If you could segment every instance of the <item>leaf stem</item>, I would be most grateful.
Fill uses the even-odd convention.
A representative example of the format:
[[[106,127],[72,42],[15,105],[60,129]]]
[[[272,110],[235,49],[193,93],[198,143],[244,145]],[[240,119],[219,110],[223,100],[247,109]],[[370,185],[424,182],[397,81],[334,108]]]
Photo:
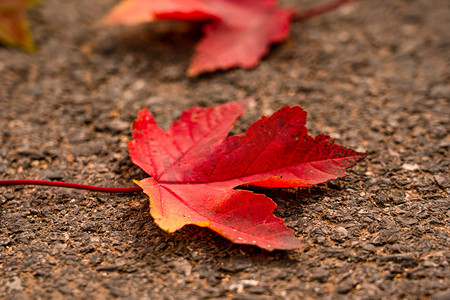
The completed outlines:
[[[357,1],[358,0],[333,0],[326,3],[317,5],[317,6],[311,8],[294,14],[292,18],[292,21],[300,21],[319,15],[335,9],[341,5]]]
[[[52,186],[69,188],[86,190],[98,192],[113,193],[127,193],[138,192],[142,191],[142,188],[138,186],[132,187],[104,187],[73,183],[65,182],[60,182],[41,180],[0,180],[0,186],[28,185],[33,185]]]

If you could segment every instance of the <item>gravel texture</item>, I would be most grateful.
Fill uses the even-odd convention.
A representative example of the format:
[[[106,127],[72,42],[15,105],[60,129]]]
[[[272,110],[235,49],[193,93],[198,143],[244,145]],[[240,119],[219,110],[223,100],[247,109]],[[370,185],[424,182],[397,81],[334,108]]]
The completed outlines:
[[[184,75],[201,32],[199,26],[173,22],[164,22],[128,28],[97,28],[92,25],[117,2],[113,0],[44,1],[29,12],[33,35],[40,49],[33,55],[0,47],[0,179],[47,179],[108,186],[133,186],[132,179],[142,179],[147,175],[131,163],[127,150],[132,122],[141,108],[148,107],[165,129],[187,108],[194,105],[208,106],[252,96],[254,100],[232,133],[240,133],[263,114],[270,114],[286,104],[300,105],[309,113],[308,126],[312,134],[324,133],[333,136],[339,143],[367,153],[367,158],[352,169],[348,177],[307,189],[252,189],[272,197],[279,204],[276,212],[307,246],[303,250],[266,252],[255,247],[234,245],[209,230],[191,226],[169,235],[157,227],[149,214],[148,198],[143,194],[105,194],[57,188],[35,187],[0,187],[0,299],[11,299],[257,299],[450,299],[449,157],[450,73],[450,8],[447,0],[368,0],[354,3],[328,14],[293,25],[287,41],[275,46],[258,67],[252,70],[237,69],[191,78]],[[291,0],[282,4],[306,7],[316,1]]]

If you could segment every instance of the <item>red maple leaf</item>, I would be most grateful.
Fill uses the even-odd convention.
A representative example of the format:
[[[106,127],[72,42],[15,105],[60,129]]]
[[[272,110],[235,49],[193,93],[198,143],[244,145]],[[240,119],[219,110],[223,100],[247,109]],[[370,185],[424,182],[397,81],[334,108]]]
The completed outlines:
[[[18,47],[26,51],[31,52],[35,50],[35,46],[29,32],[25,11],[40,0],[0,0],[0,42],[1,42],[9,46]]]
[[[197,46],[195,55],[187,72],[190,77],[206,72],[235,67],[251,68],[256,66],[262,57],[268,52],[270,44],[283,41],[288,34],[292,11],[281,9],[276,6],[276,0],[124,0],[115,7],[103,21],[104,24],[134,24],[151,21],[158,19],[190,21],[207,21],[203,28],[204,36]]]
[[[316,184],[346,175],[345,169],[352,166],[365,155],[332,143],[328,136],[320,135],[314,138],[309,135],[305,126],[306,112],[299,106],[285,106],[270,117],[263,117],[248,128],[244,134],[226,137],[236,120],[245,110],[247,100],[243,101],[227,103],[214,108],[201,108],[195,107],[185,111],[169,130],[165,131],[158,127],[152,114],[145,109],[141,111],[133,127],[133,139],[129,144],[129,150],[132,161],[152,177],[136,182],[150,198],[151,214],[160,228],[168,232],[173,232],[188,224],[193,224],[211,229],[235,243],[255,245],[267,250],[300,248],[302,244],[294,237],[293,231],[285,227],[282,219],[272,215],[276,205],[270,198],[253,192],[233,188],[245,184],[269,187],[301,187]]]

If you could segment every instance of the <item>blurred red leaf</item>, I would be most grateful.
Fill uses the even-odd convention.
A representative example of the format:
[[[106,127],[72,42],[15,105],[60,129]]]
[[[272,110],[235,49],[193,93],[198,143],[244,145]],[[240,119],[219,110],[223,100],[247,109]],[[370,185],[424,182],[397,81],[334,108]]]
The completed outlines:
[[[26,51],[31,52],[35,50],[35,46],[29,32],[25,11],[39,1],[37,0],[0,0],[0,42],[1,42],[8,46],[18,47]]]
[[[276,0],[124,0],[115,7],[101,23],[106,24],[123,24],[130,25],[159,19],[189,21],[207,21],[203,28],[204,36],[196,47],[196,52],[188,71],[188,75],[193,76],[206,72],[235,67],[252,68],[256,66],[261,59],[268,51],[271,44],[283,41],[287,37],[293,12],[276,7]]]
[[[133,139],[129,144],[130,155],[133,162],[152,177],[137,182],[150,198],[151,213],[158,225],[165,231],[173,232],[188,224],[193,224],[212,229],[235,243],[255,245],[270,251],[276,249],[298,249],[303,245],[295,238],[292,231],[284,226],[283,220],[272,215],[276,205],[269,197],[234,188],[240,185],[247,184],[268,187],[298,187],[316,184],[346,175],[345,169],[352,166],[365,155],[332,143],[328,136],[320,135],[314,138],[309,135],[305,126],[306,114],[299,106],[285,106],[270,117],[263,117],[248,128],[245,134],[227,137],[228,132],[237,118],[245,111],[247,100],[243,101],[227,103],[214,108],[192,108],[184,112],[168,131],[164,131],[158,127],[152,115],[145,109],[140,112],[133,128]]]

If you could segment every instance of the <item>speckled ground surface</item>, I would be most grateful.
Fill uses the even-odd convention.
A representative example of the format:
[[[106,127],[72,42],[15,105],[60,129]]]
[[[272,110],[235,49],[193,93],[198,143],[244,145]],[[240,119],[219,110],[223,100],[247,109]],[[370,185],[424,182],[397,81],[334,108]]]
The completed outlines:
[[[258,67],[252,70],[235,69],[190,79],[184,75],[200,32],[199,27],[176,23],[161,23],[128,28],[98,29],[91,25],[117,1],[67,1],[45,0],[29,13],[39,51],[32,55],[0,47],[0,179],[48,179],[109,186],[133,186],[132,180],[147,176],[130,162],[127,151],[132,122],[141,108],[148,107],[166,129],[184,109],[193,105],[208,106],[252,96],[255,100],[232,132],[239,133],[263,114],[270,114],[286,104],[302,106],[308,113],[308,127],[313,134],[326,133],[336,138],[338,143],[367,152],[367,158],[355,167],[347,177],[308,189],[253,189],[274,198],[278,205],[276,212],[307,246],[304,250],[268,252],[252,247],[234,245],[210,231],[192,226],[173,234],[162,232],[150,218],[147,196],[140,194],[105,194],[44,187],[0,187],[0,298],[7,299],[228,299],[450,299],[449,177],[450,9],[447,0],[402,0],[362,1],[308,21],[293,24],[288,40],[274,47]],[[315,1],[285,1],[284,5],[308,6]]]

